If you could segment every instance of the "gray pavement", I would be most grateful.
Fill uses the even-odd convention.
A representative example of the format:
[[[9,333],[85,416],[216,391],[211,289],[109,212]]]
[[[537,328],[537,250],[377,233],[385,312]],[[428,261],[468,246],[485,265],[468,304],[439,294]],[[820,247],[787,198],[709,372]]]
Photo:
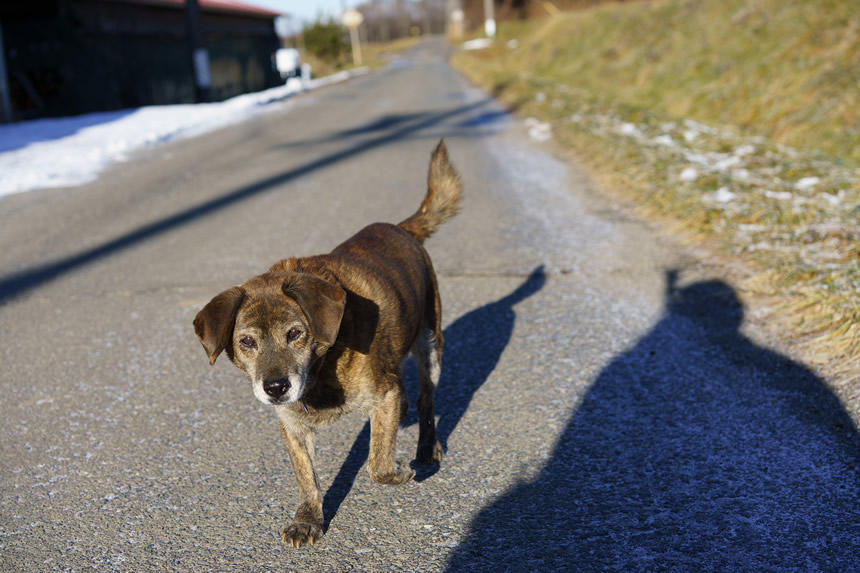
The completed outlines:
[[[856,427],[821,379],[808,369],[747,336],[743,310],[729,284],[703,275],[698,262],[604,200],[585,178],[552,155],[551,146],[530,143],[523,128],[449,68],[441,41],[424,42],[384,70],[296,98],[285,109],[205,136],[143,152],[83,188],[32,192],[0,199],[0,419],[0,569],[160,571],[523,570],[860,570],[860,470]],[[368,435],[363,418],[350,415],[319,435],[317,452],[328,532],[320,544],[297,552],[278,539],[296,504],[296,487],[273,413],[254,399],[247,383],[224,358],[210,368],[190,324],[196,312],[211,296],[288,256],[325,252],[370,221],[401,221],[421,202],[430,150],[442,135],[464,180],[465,209],[426,244],[440,276],[447,347],[437,399],[438,428],[448,454],[437,472],[420,469],[416,480],[401,487],[374,485],[364,468]],[[413,411],[398,437],[399,458],[409,463],[418,437]],[[412,366],[406,372],[413,401],[417,390]]]

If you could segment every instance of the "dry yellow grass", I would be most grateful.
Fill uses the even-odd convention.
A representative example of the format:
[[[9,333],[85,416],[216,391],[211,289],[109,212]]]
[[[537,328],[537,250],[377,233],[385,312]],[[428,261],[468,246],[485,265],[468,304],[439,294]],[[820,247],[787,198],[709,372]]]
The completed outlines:
[[[860,158],[860,16],[856,3],[837,0],[666,0],[653,2],[609,4],[583,11],[567,13],[536,23],[501,25],[501,40],[519,37],[519,48],[505,53],[503,69],[487,70],[506,75],[508,81],[540,78],[574,83],[579,88],[607,96],[619,102],[715,124],[731,124],[796,148],[820,151],[857,162]]]
[[[860,106],[860,14],[851,2],[796,0],[665,0],[656,2],[605,5],[536,22],[502,24],[497,41],[489,50],[457,53],[452,61],[473,80],[521,112],[551,123],[553,136],[609,187],[635,199],[644,214],[662,219],[689,239],[714,245],[722,256],[742,262],[749,271],[740,286],[752,296],[766,297],[781,308],[780,318],[811,359],[844,379],[860,380]],[[516,37],[516,48],[507,44]]]

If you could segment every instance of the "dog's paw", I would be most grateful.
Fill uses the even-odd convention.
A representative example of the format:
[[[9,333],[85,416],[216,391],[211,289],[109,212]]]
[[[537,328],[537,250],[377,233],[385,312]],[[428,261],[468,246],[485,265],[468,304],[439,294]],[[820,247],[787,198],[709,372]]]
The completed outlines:
[[[444,456],[444,451],[438,439],[434,444],[419,444],[416,453],[416,462],[419,464],[433,464],[441,462]]]
[[[415,475],[415,471],[411,469],[402,467],[397,469],[397,471],[386,473],[371,473],[371,479],[377,483],[389,485],[401,485],[411,480]]]
[[[321,539],[323,534],[321,526],[314,523],[298,522],[294,522],[282,532],[282,541],[289,544],[297,550],[304,544],[309,544],[314,545],[317,540]]]

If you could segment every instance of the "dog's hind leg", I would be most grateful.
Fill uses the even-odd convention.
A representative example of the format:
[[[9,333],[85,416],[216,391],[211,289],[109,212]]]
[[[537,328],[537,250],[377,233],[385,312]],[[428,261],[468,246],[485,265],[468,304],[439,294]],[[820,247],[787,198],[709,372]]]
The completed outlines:
[[[415,474],[414,470],[404,467],[396,467],[394,461],[395,444],[402,406],[402,396],[405,391],[399,377],[394,374],[389,374],[393,382],[370,416],[371,426],[370,449],[368,461],[368,468],[371,479],[378,483],[396,485],[408,482]]]
[[[437,327],[436,332],[430,329],[425,329],[418,337],[412,348],[412,353],[417,365],[420,384],[420,390],[417,404],[419,428],[419,436],[416,457],[417,462],[423,464],[430,464],[441,461],[443,457],[443,449],[436,436],[434,404],[434,395],[435,389],[438,384],[441,372],[442,336]]]

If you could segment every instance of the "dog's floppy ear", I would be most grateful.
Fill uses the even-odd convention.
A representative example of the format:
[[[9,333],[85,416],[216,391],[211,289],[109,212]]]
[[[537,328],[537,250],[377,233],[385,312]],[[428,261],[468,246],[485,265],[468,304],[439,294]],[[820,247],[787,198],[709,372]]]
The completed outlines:
[[[295,273],[282,284],[283,293],[297,302],[309,321],[312,336],[318,341],[329,347],[333,345],[337,337],[346,302],[346,293],[343,288],[315,276],[303,273]]]
[[[195,331],[207,354],[211,366],[215,362],[220,353],[230,344],[235,323],[236,315],[245,293],[240,287],[233,287],[215,296],[196,316],[194,320]]]

